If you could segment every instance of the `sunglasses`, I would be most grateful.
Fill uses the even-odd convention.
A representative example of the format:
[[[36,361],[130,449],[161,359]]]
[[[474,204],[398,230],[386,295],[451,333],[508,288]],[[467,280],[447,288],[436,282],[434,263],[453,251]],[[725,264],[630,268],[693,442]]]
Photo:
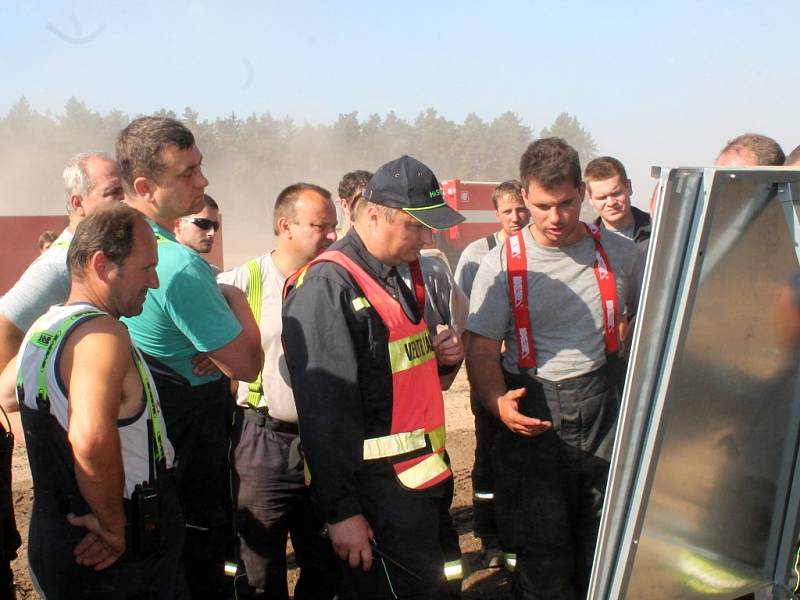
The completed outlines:
[[[187,222],[189,222],[193,224],[197,227],[203,230],[208,230],[213,228],[215,232],[219,230],[220,225],[219,222],[204,218],[192,217],[184,217],[180,220]]]

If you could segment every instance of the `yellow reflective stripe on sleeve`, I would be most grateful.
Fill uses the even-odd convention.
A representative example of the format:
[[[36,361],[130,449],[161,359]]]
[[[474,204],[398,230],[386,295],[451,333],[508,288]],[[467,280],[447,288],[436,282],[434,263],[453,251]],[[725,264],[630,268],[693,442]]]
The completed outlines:
[[[413,335],[390,342],[388,346],[391,368],[393,373],[397,373],[422,364],[430,360],[435,359],[435,350],[427,329]]]
[[[256,322],[260,327],[261,321],[262,289],[262,275],[260,265],[257,259],[253,259],[246,264],[249,276],[249,280],[247,296],[247,300]],[[262,377],[262,373],[260,370],[257,377],[253,382],[248,384],[248,390],[247,401],[249,405],[258,408],[263,392]]]
[[[493,492],[475,491],[473,494],[473,500],[478,501],[489,501],[494,500],[494,496]]]
[[[460,558],[459,560],[449,561],[444,563],[444,572],[445,578],[449,581],[457,580],[463,578],[463,569]]]
[[[358,297],[352,300],[352,305],[355,311],[357,312],[364,309],[369,308],[371,305],[367,299],[363,297]]]
[[[422,428],[410,432],[399,433],[381,437],[364,440],[363,449],[363,460],[372,460],[396,456],[426,447],[425,430]]]
[[[402,484],[409,488],[415,489],[428,482],[448,470],[449,468],[441,454],[437,453],[431,455],[422,461],[397,474],[398,478]]]

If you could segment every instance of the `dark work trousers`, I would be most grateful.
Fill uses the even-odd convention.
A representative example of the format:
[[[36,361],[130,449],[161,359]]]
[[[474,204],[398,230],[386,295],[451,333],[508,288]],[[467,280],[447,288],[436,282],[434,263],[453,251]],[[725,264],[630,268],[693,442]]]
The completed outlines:
[[[237,408],[233,434],[234,452],[233,488],[236,501],[236,520],[239,537],[240,558],[246,575],[236,577],[237,598],[262,598],[272,600],[288,600],[287,571],[287,538],[290,534],[300,574],[294,593],[295,600],[320,600],[333,598],[340,588],[341,576],[338,561],[328,540],[319,535],[324,525],[313,514],[309,491],[305,485],[297,425],[274,420],[261,411],[248,408]]]
[[[411,490],[400,485],[388,460],[365,463],[359,478],[357,491],[363,514],[373,531],[376,547],[388,557],[383,559],[375,555],[372,569],[366,572],[359,568],[353,569],[344,561],[339,561],[344,574],[344,589],[340,599],[346,600],[387,599],[444,600],[448,598],[443,570],[444,559],[440,537],[440,518],[443,500],[447,492],[445,483],[423,490]],[[410,574],[392,562],[393,560],[415,575]]]
[[[440,504],[440,539],[443,556],[448,598],[460,598],[463,579],[463,573],[461,563],[462,556],[459,543],[459,537],[452,518],[450,511],[454,495],[454,480],[451,478],[441,484],[446,488]],[[448,456],[447,463],[451,464]]]
[[[225,597],[227,584],[224,569],[226,547],[232,534],[230,489],[228,455],[233,406],[229,380],[223,377],[216,381],[199,386],[189,386],[185,379],[146,356],[157,387],[168,436],[175,450],[177,486],[186,522],[187,535],[183,563],[192,599],[218,600]]]
[[[493,495],[494,489],[494,478],[492,452],[497,432],[503,424],[484,407],[474,392],[470,389],[470,403],[474,417],[476,442],[473,467],[471,474],[473,497],[473,525],[474,535],[486,541],[490,546],[497,535],[497,528],[495,520],[495,511]]]
[[[11,467],[14,439],[13,435],[0,423],[0,600],[12,599],[16,596],[13,587],[13,575],[11,567],[11,562],[16,556],[21,540],[16,524],[12,491],[12,471]]]
[[[520,401],[520,411],[525,415],[553,422],[553,429],[532,438],[517,435],[504,427],[499,431],[495,448],[495,491],[496,515],[501,545],[518,556],[512,590],[513,598],[529,600],[576,600],[586,597],[606,486],[618,414],[615,379],[604,368],[587,375],[557,382],[548,382],[531,376],[506,374],[507,389],[525,387],[528,393]]]
[[[91,567],[78,565],[75,561],[74,552],[76,546],[89,533],[85,528],[71,526],[66,519],[61,501],[49,493],[35,493],[29,532],[28,550],[30,567],[35,584],[48,600],[172,600],[189,598],[180,563],[184,540],[185,530],[175,486],[171,474],[165,474],[158,484],[161,515],[161,527],[159,547],[155,553],[144,556],[138,555],[132,545],[130,536],[126,535],[127,549],[119,559],[106,569],[97,572]]]

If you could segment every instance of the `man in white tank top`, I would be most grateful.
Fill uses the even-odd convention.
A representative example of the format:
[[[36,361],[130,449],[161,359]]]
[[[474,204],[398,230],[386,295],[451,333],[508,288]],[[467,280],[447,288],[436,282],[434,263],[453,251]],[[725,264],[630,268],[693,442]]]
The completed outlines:
[[[24,338],[18,360],[18,393],[34,485],[34,503],[29,536],[29,559],[33,582],[45,598],[185,598],[185,586],[178,568],[184,533],[183,522],[170,474],[174,453],[168,439],[152,377],[119,318],[140,313],[148,289],[158,287],[156,239],[142,215],[129,207],[122,205],[96,212],[79,225],[67,256],[72,288],[65,305],[53,307],[35,323]]]

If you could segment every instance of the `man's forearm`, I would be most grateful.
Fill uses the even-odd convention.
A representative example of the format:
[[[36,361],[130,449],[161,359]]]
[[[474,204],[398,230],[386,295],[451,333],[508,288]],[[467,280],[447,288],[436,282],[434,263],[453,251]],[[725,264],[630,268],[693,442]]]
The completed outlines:
[[[24,333],[18,329],[15,325],[4,316],[0,314],[0,371],[1,373],[8,363],[17,353],[24,337]]]
[[[499,419],[498,399],[506,393],[507,389],[500,364],[500,343],[478,335],[472,334],[467,345],[466,360],[467,372],[472,389],[484,406]]]
[[[220,284],[220,288],[234,315],[243,328],[243,334],[250,343],[260,348],[261,346],[261,340],[259,327],[253,315],[246,296],[243,291],[236,287],[228,284]]]
[[[77,443],[70,439],[74,451],[76,480],[82,495],[103,528],[108,531],[117,534],[124,534],[126,519],[123,506],[124,474],[119,436],[115,430],[106,442],[101,444]]]

